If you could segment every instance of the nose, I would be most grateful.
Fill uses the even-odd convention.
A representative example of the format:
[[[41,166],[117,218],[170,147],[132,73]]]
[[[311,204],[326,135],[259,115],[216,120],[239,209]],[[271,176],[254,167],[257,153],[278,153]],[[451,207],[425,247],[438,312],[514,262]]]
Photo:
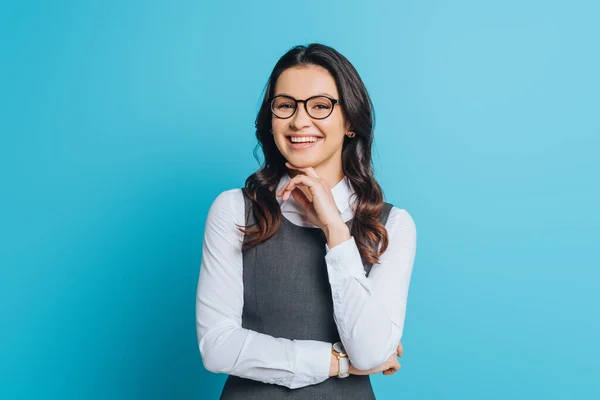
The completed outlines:
[[[293,116],[291,117],[290,126],[296,130],[299,130],[305,127],[311,126],[312,122],[310,117],[307,113],[303,102],[301,104],[300,101],[297,105],[297,108]]]

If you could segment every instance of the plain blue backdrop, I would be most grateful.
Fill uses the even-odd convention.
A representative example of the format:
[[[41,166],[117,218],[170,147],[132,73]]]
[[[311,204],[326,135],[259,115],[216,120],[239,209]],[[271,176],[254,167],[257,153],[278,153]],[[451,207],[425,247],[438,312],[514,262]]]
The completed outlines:
[[[418,247],[409,297],[401,372],[372,378],[378,399],[600,399],[599,290],[600,73],[598,1],[412,1],[392,2],[302,1],[290,2],[126,1],[2,2],[0,10],[0,160],[2,183],[0,191],[0,399],[216,399],[226,377],[204,371],[196,341],[194,306],[205,218],[210,204],[221,191],[242,186],[246,177],[256,170],[254,120],[266,81],[276,60],[294,45],[320,42],[335,47],[355,65],[370,91],[376,110],[375,170],[388,201],[411,212],[418,228]]]

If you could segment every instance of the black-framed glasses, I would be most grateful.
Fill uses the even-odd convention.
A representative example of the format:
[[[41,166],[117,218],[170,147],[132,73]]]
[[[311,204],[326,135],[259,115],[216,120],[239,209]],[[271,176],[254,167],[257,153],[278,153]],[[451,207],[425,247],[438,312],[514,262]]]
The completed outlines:
[[[271,112],[278,118],[285,119],[292,117],[295,113],[300,102],[304,102],[304,107],[307,113],[311,118],[318,119],[325,119],[332,113],[336,103],[341,104],[339,100],[322,95],[313,96],[303,100],[298,100],[286,95],[277,95],[266,100],[270,103]]]

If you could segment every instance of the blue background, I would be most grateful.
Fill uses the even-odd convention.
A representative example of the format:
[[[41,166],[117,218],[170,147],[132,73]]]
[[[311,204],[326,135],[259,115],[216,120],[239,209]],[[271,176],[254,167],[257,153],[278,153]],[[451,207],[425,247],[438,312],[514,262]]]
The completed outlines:
[[[0,9],[0,170],[2,175],[0,218],[0,399],[216,399],[225,377],[204,371],[196,342],[194,304],[205,218],[210,204],[221,191],[239,186],[259,166],[252,154],[255,143],[253,124],[266,80],[276,60],[294,45],[322,41],[348,56],[365,81],[376,107],[375,169],[388,201],[411,212],[418,229],[418,248],[409,297],[401,371],[392,377],[374,376],[377,399],[599,399],[600,349],[598,236],[600,193],[600,105],[598,1],[417,1],[396,2],[211,2],[201,1],[3,2]]]

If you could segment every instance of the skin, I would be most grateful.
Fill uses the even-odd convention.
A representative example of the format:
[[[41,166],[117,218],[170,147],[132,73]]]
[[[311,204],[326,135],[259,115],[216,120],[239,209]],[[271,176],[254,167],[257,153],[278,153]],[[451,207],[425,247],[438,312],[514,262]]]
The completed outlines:
[[[310,221],[324,231],[330,249],[350,238],[350,233],[337,208],[331,190],[336,185],[344,178],[341,155],[343,142],[346,135],[350,130],[350,126],[339,104],[335,105],[332,114],[324,119],[313,119],[307,113],[304,107],[304,103],[300,103],[292,117],[283,120],[272,115],[272,129],[276,145],[281,153],[287,160],[286,166],[292,179],[275,194],[286,202],[291,195],[303,206]],[[314,65],[288,68],[279,76],[274,89],[274,95],[286,94],[296,99],[305,99],[320,93],[339,100],[339,93],[334,79],[326,69]],[[356,375],[367,375],[381,372],[385,375],[392,375],[401,368],[397,357],[402,355],[403,348],[400,342],[395,353],[383,364],[376,368],[366,371],[356,370],[351,364],[349,372]],[[323,138],[316,145],[305,149],[292,149],[286,136],[287,134],[317,134]],[[329,376],[336,376],[338,372],[338,360],[332,353]]]

